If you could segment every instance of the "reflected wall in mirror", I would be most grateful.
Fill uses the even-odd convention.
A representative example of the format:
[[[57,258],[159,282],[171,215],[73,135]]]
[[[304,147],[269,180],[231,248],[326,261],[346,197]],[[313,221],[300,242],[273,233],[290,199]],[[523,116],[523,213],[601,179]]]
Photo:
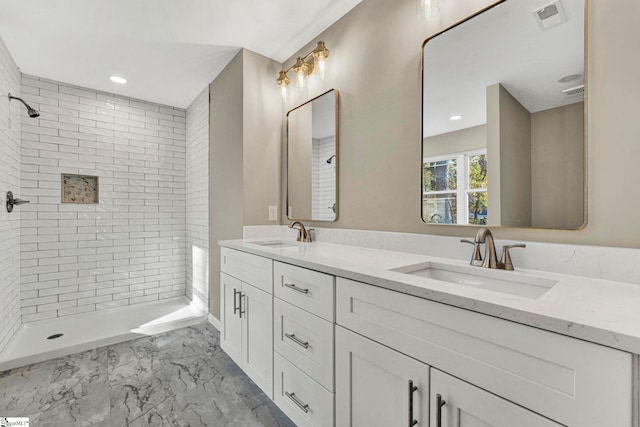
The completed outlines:
[[[331,90],[292,110],[287,113],[287,215],[290,220],[335,221],[337,217],[337,202],[338,90]]]
[[[483,225],[563,229],[581,228],[586,221],[585,176],[585,0],[505,0],[424,41],[423,48],[422,210],[422,220],[429,224]]]

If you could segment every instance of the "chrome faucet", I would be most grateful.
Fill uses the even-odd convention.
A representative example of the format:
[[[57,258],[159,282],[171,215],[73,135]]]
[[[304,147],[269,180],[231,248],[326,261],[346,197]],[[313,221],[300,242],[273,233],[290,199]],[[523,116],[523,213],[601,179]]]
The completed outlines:
[[[487,227],[483,227],[478,230],[474,242],[477,244],[485,244],[484,259],[481,267],[493,269],[499,268],[497,259],[497,255],[495,247],[495,243],[491,232]]]
[[[466,240],[461,240],[461,242],[473,244],[474,246],[474,250],[470,264],[474,266],[479,266],[491,269],[502,269],[512,271],[514,268],[509,250],[515,247],[523,248],[527,246],[524,244],[504,245],[503,247],[502,256],[500,261],[497,260],[497,255],[494,238],[490,230],[486,227],[482,227],[477,232],[474,241]],[[484,258],[482,257],[480,249],[481,244],[485,244]]]
[[[297,230],[298,232],[297,239],[295,239],[299,242],[312,242],[311,233],[309,233],[315,229],[312,228],[306,229],[304,225],[299,221],[293,221],[289,226],[289,228],[293,228]],[[297,224],[300,227],[296,227]]]

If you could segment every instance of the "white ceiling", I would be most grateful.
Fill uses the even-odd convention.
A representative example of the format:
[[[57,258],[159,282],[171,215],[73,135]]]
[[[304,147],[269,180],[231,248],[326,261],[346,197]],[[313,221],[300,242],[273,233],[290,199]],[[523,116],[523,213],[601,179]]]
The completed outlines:
[[[186,108],[204,87],[220,72],[242,47],[283,62],[358,4],[361,0],[64,0],[34,0],[22,1],[0,0],[0,35],[22,72],[72,84],[169,105]],[[113,74],[121,75],[129,81],[126,85],[118,85],[108,79]]]
[[[336,115],[336,104],[335,91],[331,91],[321,96],[312,101],[312,138],[319,139],[325,138],[336,134],[336,125],[335,121]]]
[[[486,87],[500,82],[531,113],[580,101],[582,97],[566,98],[560,91],[583,83],[583,79],[563,84],[557,82],[560,78],[573,74],[584,74],[584,0],[561,0],[567,16],[567,22],[542,32],[531,12],[550,3],[551,0],[510,0],[427,42],[424,53],[424,81],[423,136],[428,137],[480,125],[486,123]],[[448,120],[451,115],[461,115],[463,119],[456,121]]]

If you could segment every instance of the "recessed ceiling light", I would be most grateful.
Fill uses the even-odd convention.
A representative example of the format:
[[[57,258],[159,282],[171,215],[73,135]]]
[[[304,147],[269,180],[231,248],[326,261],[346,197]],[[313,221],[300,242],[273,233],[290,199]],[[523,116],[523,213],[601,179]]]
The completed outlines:
[[[460,115],[453,115],[448,118],[452,121],[460,120],[463,117]]]
[[[115,75],[110,77],[110,80],[116,83],[123,84],[127,83],[127,80],[124,78],[119,76],[115,76]]]
[[[565,76],[558,80],[558,83],[565,83],[572,82],[578,80],[582,78],[582,74],[573,74]]]

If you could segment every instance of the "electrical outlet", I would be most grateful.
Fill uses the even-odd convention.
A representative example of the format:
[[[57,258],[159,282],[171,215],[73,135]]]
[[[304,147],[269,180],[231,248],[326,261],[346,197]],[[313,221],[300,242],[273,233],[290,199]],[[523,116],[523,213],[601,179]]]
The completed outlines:
[[[278,207],[276,206],[269,206],[269,221],[277,221],[278,219]]]

